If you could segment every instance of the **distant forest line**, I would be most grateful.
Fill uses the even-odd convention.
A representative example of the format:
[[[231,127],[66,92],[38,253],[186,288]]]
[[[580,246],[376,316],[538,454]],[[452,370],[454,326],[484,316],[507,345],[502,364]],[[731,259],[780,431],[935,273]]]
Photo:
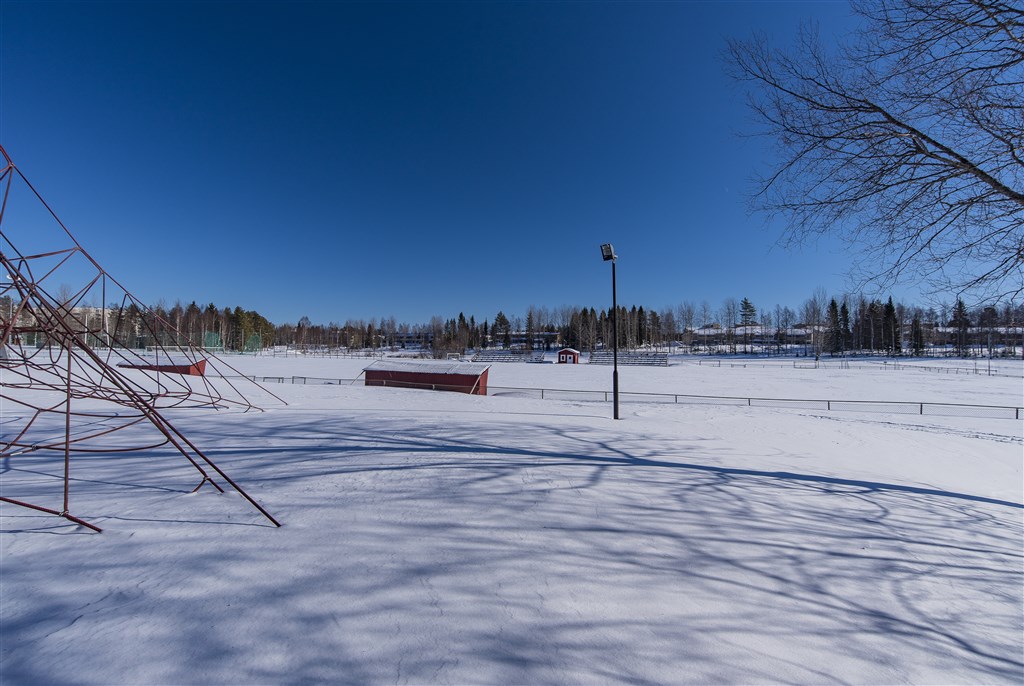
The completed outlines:
[[[677,342],[698,352],[711,348],[738,353],[781,351],[796,345],[813,354],[832,354],[858,351],[888,354],[921,354],[938,346],[949,346],[955,355],[983,354],[986,348],[1008,351],[1010,347],[1024,346],[1024,304],[968,308],[961,300],[938,307],[923,307],[856,295],[831,298],[820,288],[797,309],[779,305],[760,308],[748,299],[727,298],[716,308],[705,301],[655,309],[637,305],[619,307],[618,336],[620,349],[662,347]],[[277,346],[329,349],[390,349],[417,348],[434,351],[436,355],[486,348],[548,349],[568,346],[585,352],[612,346],[611,309],[565,305],[553,308],[532,306],[523,314],[506,315],[502,310],[482,322],[461,313],[454,317],[433,316],[427,323],[397,322],[395,318],[350,319],[343,322],[316,323],[304,316],[295,323],[274,324],[256,311],[177,303],[170,307],[159,303],[148,312],[126,310],[117,326],[120,331],[135,330],[169,343],[178,331],[193,345],[210,347],[212,340],[225,350],[240,351]]]

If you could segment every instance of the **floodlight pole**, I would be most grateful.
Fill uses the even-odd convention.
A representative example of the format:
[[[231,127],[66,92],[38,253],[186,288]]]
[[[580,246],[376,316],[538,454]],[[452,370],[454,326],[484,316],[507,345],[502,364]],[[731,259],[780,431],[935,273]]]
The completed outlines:
[[[617,321],[618,317],[616,295],[616,261],[614,257],[612,260],[612,282],[613,304],[613,378],[613,416],[617,421],[620,417],[619,412],[619,388],[617,362],[618,344]]]
[[[618,346],[617,319],[616,272],[616,263],[617,257],[611,244],[603,244],[601,248],[604,261],[611,261],[612,265],[612,297],[613,301],[612,314],[613,340],[613,416],[617,421],[620,417],[619,412],[619,391],[617,361]]]

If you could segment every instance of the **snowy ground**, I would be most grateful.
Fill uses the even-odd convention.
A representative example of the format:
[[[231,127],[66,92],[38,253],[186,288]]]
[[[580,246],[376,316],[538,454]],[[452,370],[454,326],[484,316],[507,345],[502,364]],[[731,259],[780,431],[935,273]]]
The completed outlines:
[[[75,457],[71,512],[105,528],[97,535],[50,516],[3,504],[0,508],[0,682],[5,684],[394,683],[1019,683],[1024,681],[1024,428],[1019,420],[624,403],[621,422],[610,419],[610,404],[536,399],[509,394],[487,397],[358,386],[266,385],[289,405],[267,405],[264,414],[177,410],[167,415],[285,526],[275,529],[235,493],[189,492],[198,482],[190,465],[164,447],[144,453]],[[1006,376],[957,375],[921,370],[697,367],[621,368],[623,391],[1021,405],[1021,362],[1000,362]],[[500,364],[491,368],[491,386],[602,389],[610,385],[610,367]],[[2,463],[2,494],[42,503],[58,492],[59,463],[25,456]],[[367,361],[229,358],[245,374],[353,378]]]

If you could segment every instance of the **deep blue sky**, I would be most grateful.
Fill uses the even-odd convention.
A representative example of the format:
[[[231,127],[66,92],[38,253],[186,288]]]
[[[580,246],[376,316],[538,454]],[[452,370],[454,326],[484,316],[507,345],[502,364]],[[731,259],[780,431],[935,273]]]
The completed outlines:
[[[742,90],[725,75],[721,56],[726,39],[761,31],[781,44],[790,44],[801,21],[817,21],[824,36],[843,34],[853,27],[846,2],[472,2],[364,3],[6,2],[0,3],[0,143],[94,257],[145,302],[193,301],[256,310],[276,323],[395,316],[399,321],[424,322],[433,316],[524,314],[528,306],[608,305],[610,268],[600,260],[599,243],[613,242],[618,253],[619,302],[659,308],[680,302],[749,297],[758,307],[798,306],[817,286],[842,293],[850,260],[838,244],[827,242],[793,255],[775,247],[780,230],[747,213],[746,195],[753,172],[770,162],[768,142],[739,136],[753,126]],[[182,249],[178,261],[157,255],[169,247]]]

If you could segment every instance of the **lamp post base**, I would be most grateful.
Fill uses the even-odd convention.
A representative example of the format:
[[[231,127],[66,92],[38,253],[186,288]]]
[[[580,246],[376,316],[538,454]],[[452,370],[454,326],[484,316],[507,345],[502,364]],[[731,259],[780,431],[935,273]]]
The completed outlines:
[[[613,371],[613,402],[614,406],[613,415],[614,419],[619,419],[619,395],[618,372],[616,367]]]

